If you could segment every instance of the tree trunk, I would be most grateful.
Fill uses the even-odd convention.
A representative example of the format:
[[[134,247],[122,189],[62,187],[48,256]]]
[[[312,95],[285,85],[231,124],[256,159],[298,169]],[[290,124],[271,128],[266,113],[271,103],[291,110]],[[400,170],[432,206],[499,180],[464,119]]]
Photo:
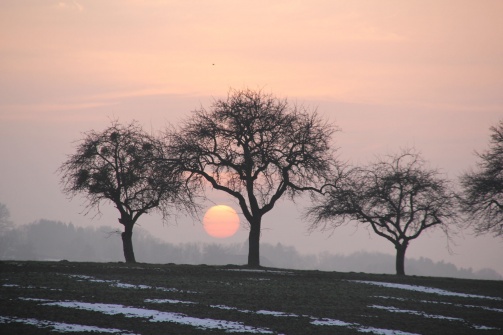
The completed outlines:
[[[123,247],[124,255],[126,263],[136,263],[133,247],[132,240],[133,223],[125,222],[123,223],[124,227],[124,231],[121,235],[123,243]]]
[[[395,247],[397,252],[396,255],[396,274],[401,276],[405,276],[405,270],[404,266],[405,260],[405,255],[408,244],[408,242],[404,240],[403,244],[396,243]]]
[[[256,219],[252,222],[250,222],[249,244],[248,265],[250,267],[256,267],[254,268],[260,267],[260,255],[259,246],[261,227],[261,219]]]

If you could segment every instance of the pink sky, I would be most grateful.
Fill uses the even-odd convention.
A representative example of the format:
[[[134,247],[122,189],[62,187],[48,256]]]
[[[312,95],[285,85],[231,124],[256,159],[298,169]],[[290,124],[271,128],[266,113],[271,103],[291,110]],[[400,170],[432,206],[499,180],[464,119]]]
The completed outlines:
[[[112,117],[123,121],[138,120],[148,129],[159,131],[169,122],[176,123],[202,104],[207,105],[211,98],[224,96],[230,88],[258,88],[314,108],[343,129],[335,138],[342,159],[361,164],[377,155],[393,152],[404,146],[416,146],[434,166],[441,168],[453,179],[475,164],[474,150],[484,150],[488,141],[488,128],[503,118],[503,1],[401,1],[193,1],[115,0],[99,1],[5,0],[0,3],[0,175],[0,201],[8,206],[17,225],[45,218],[80,224],[116,224],[116,214],[106,210],[102,218],[93,221],[79,214],[82,210],[79,199],[70,202],[61,193],[55,169],[73,149],[72,143],[83,131],[105,128]],[[308,237],[297,206],[284,202],[265,218],[264,242],[294,244],[302,252],[349,253],[358,250],[394,252],[392,245],[362,230],[343,228],[330,237],[317,232]],[[443,237],[436,234],[425,235],[410,246],[408,256],[445,260],[461,266],[477,268],[491,266],[503,274],[502,241],[488,236],[475,239],[467,233],[455,240],[454,255],[447,254]],[[178,226],[162,227],[157,216],[144,218],[142,226],[169,241],[214,241],[204,234],[201,224],[180,220]],[[228,242],[244,242],[247,233],[244,229]],[[221,195],[215,195],[214,202],[230,202]]]

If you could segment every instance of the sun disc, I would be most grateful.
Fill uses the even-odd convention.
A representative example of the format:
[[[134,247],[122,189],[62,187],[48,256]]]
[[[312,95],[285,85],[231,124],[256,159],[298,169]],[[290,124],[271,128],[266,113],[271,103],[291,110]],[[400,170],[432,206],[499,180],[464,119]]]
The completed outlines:
[[[208,235],[218,238],[225,238],[233,236],[239,228],[239,218],[235,210],[231,207],[224,205],[217,205],[210,208],[205,214],[203,220],[203,224],[204,228]]]

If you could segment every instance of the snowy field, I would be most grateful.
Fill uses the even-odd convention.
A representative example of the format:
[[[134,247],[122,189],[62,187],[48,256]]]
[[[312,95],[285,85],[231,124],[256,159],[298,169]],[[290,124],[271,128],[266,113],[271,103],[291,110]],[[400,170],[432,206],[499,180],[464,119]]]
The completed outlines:
[[[503,330],[503,282],[410,277],[400,278],[395,276],[271,269],[254,270],[237,267],[186,266],[141,264],[130,266],[123,264],[83,263],[0,262],[0,334],[45,334],[49,333],[96,334],[204,334],[208,333],[261,334],[433,334],[501,334]]]

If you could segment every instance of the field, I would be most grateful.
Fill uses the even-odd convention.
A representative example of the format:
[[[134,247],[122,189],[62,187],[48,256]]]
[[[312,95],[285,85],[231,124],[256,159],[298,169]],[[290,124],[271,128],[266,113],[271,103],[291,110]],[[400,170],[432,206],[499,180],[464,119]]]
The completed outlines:
[[[0,334],[52,334],[61,333],[84,334],[94,333],[111,334],[331,334],[503,334],[503,282],[423,277],[400,277],[389,275],[290,270],[265,268],[257,270],[236,266],[206,266],[105,263],[39,262],[2,261],[0,265]]]

